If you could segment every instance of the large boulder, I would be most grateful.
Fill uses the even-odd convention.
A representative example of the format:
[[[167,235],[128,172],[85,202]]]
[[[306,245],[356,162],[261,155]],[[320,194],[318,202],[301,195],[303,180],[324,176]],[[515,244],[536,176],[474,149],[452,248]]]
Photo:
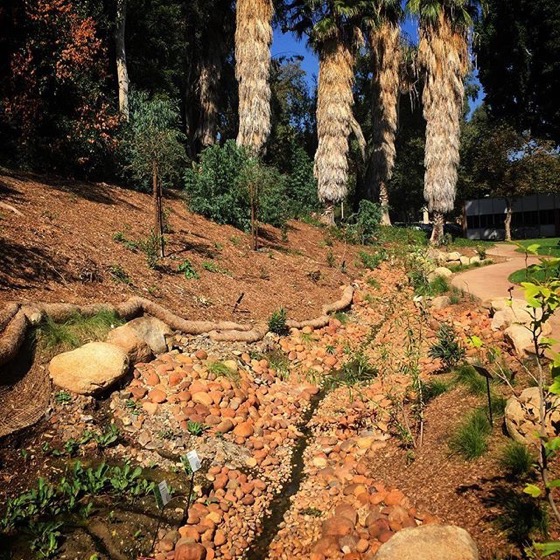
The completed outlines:
[[[542,316],[542,310],[533,308],[527,305],[525,301],[520,299],[498,298],[490,302],[490,307],[493,317],[491,326],[493,330],[504,330],[512,325],[524,325],[529,326],[533,320],[533,314],[536,310],[536,317],[539,318]],[[551,333],[551,326],[546,322],[543,326],[543,333],[545,336]]]
[[[529,353],[533,351],[534,353],[534,347],[533,336],[530,330],[524,325],[513,324],[505,329],[504,334],[505,339],[512,347],[519,357],[524,357]]]
[[[403,529],[395,534],[389,541],[382,545],[373,559],[377,560],[479,560],[478,550],[475,543],[467,531],[461,528],[453,526],[425,525],[419,527]]]
[[[428,279],[431,283],[435,278],[440,277],[448,278],[452,276],[452,271],[445,267],[438,267],[432,272],[428,275]]]
[[[112,385],[127,373],[129,365],[129,360],[127,354],[122,348],[103,342],[91,342],[75,350],[59,354],[52,359],[49,365],[49,374],[55,385],[74,393],[89,395],[100,392]]]
[[[538,387],[531,387],[524,390],[519,397],[511,397],[507,402],[505,410],[505,422],[508,433],[515,441],[525,444],[537,443],[539,439],[538,434],[541,428],[540,399]],[[552,412],[547,416],[546,431],[548,436],[555,437],[560,433],[560,397],[554,397],[547,403],[547,407]]]
[[[107,337],[106,342],[122,348],[127,354],[131,364],[136,364],[142,362],[148,362],[153,356],[152,350],[144,340],[140,338],[134,329],[125,324],[110,331]]]
[[[162,354],[167,351],[167,344],[165,337],[170,335],[172,331],[165,323],[154,317],[146,316],[130,321],[121,327],[118,327],[110,332],[107,341],[122,347],[128,351],[139,351],[142,357],[148,350],[140,348],[145,345],[153,354]]]

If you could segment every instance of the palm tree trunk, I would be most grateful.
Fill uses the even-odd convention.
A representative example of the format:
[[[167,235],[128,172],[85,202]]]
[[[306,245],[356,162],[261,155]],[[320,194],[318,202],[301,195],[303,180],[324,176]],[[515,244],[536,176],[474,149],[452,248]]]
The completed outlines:
[[[397,131],[398,115],[397,109],[399,94],[399,74],[401,58],[400,39],[400,27],[388,22],[382,24],[370,33],[370,38],[374,60],[373,83],[373,137],[372,141],[373,149],[372,156],[373,184],[370,190],[378,194],[380,203],[383,209],[382,225],[390,225],[388,182],[392,176],[396,156],[395,141]]]
[[[445,217],[443,213],[438,211],[433,211],[433,227],[431,236],[430,243],[437,246],[441,244],[444,235],[444,231]]]
[[[348,47],[341,42],[332,40],[326,43],[320,53],[317,110],[318,147],[315,155],[314,172],[318,182],[318,197],[326,205],[326,216],[330,221],[334,221],[333,205],[343,201],[347,195],[349,136],[351,130],[353,98],[353,57]]]
[[[219,116],[219,91],[222,73],[222,55],[224,48],[223,34],[215,29],[208,29],[208,43],[206,47],[206,51],[200,66],[198,81],[198,93],[200,108],[200,115],[197,133],[197,137],[202,147],[204,148],[214,144],[217,139]]]
[[[127,68],[125,42],[126,10],[126,0],[117,0],[116,25],[115,33],[116,59],[118,89],[119,111],[124,120],[128,122],[129,118],[129,81]]]
[[[270,59],[271,61],[270,47],[272,40],[272,29],[271,22],[274,11],[272,0],[237,0],[236,9],[235,55],[236,61],[236,76],[239,86],[239,129],[237,139],[238,145],[250,147],[258,153],[262,150],[270,132],[270,99],[271,93],[269,81]]]
[[[511,241],[512,239],[511,231],[512,213],[512,201],[510,198],[506,198],[506,214],[504,222],[505,232],[505,241]]]
[[[438,219],[454,208],[459,159],[461,113],[464,96],[464,78],[469,66],[466,34],[454,29],[443,11],[436,24],[422,28],[419,49],[419,57],[426,71],[426,79],[423,95],[424,115],[426,122],[425,168],[424,195],[429,209]],[[440,240],[432,235],[432,243]]]

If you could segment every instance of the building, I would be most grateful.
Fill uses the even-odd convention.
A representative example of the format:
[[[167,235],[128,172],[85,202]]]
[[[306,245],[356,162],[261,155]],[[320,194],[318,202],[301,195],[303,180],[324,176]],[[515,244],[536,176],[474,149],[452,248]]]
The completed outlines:
[[[513,203],[512,222],[511,227],[513,239],[520,239],[560,236],[560,194],[538,194],[515,199]],[[501,240],[505,239],[505,229],[504,222],[506,215],[506,199],[492,198],[484,198],[476,200],[467,201],[464,206],[464,213],[466,220],[466,236],[470,239]]]

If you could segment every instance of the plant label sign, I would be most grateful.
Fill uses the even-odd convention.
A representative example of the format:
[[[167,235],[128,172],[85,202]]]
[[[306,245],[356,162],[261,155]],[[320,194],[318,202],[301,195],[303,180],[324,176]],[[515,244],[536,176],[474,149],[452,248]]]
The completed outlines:
[[[165,480],[161,482],[156,486],[155,491],[156,500],[160,509],[162,509],[168,504],[171,499],[168,486]]]
[[[194,450],[187,453],[187,457],[192,473],[194,473],[201,469],[201,462],[196,451],[197,450]]]

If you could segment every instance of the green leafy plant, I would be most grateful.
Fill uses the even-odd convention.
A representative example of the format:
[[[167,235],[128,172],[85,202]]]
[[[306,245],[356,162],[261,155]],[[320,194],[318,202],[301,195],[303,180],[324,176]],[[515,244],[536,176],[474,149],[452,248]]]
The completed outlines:
[[[286,324],[287,316],[286,310],[283,307],[273,312],[268,322],[268,327],[269,331],[279,335],[284,335],[288,333],[288,328]]]
[[[184,180],[188,204],[191,210],[219,223],[232,225],[245,231],[251,231],[251,193],[255,194],[254,200],[258,207],[258,220],[280,228],[290,215],[289,198],[286,194],[286,180],[275,168],[263,164],[248,150],[237,145],[235,141],[230,140],[221,145],[217,144],[208,148],[202,152],[199,163],[186,171]]]
[[[180,263],[178,267],[178,271],[183,273],[184,277],[189,280],[192,279],[198,279],[199,275],[198,274],[189,260],[186,260]]]
[[[114,424],[109,424],[105,430],[101,433],[94,436],[94,438],[98,445],[103,448],[106,448],[111,446],[117,442],[120,436],[120,431],[118,427]]]
[[[40,559],[48,559],[54,557],[58,551],[61,534],[60,529],[64,523],[60,522],[54,522],[49,522],[31,523],[29,530],[33,538],[32,539],[30,545],[31,550],[35,552]]]
[[[188,420],[187,425],[187,429],[188,433],[194,436],[201,436],[204,432],[206,428],[203,424],[198,422]]]
[[[464,357],[465,351],[458,341],[456,332],[452,325],[445,323],[443,323],[439,328],[437,335],[437,342],[431,346],[428,353],[431,358],[436,359],[441,359],[445,367],[449,369],[452,368],[460,362]]]
[[[423,397],[426,404],[432,400],[443,394],[449,390],[449,383],[437,379],[433,379],[428,382],[422,383],[422,387]]]
[[[54,398],[55,403],[61,405],[70,403],[72,401],[72,397],[70,393],[66,391],[62,390],[55,393]]]
[[[359,204],[359,208],[357,213],[349,218],[350,225],[346,226],[346,236],[348,241],[364,245],[373,242],[381,221],[382,213],[382,208],[378,203],[374,203],[366,199],[362,199]]]
[[[326,258],[327,266],[331,268],[334,268],[336,264],[336,259],[332,249],[328,250]]]
[[[366,269],[371,270],[375,270],[387,258],[387,254],[385,250],[382,249],[373,254],[363,251],[360,252],[359,255],[361,263]]]

